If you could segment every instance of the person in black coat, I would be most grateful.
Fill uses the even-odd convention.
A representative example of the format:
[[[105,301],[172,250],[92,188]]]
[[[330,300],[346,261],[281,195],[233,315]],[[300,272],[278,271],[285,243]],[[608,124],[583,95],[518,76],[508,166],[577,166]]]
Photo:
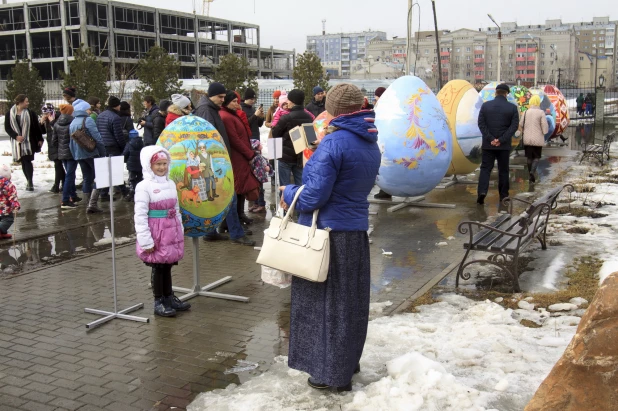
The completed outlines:
[[[139,121],[139,125],[144,129],[143,136],[144,146],[153,145],[156,143],[156,139],[154,139],[154,125],[153,121],[159,114],[159,108],[156,103],[152,96],[145,96],[143,100],[143,105],[145,109],[145,117]]]
[[[316,117],[320,114],[325,111],[325,98],[326,94],[322,88],[318,86],[313,88],[313,96],[312,102],[307,105],[306,109],[310,112]]]
[[[129,141],[124,150],[123,154],[127,169],[129,173],[129,180],[130,188],[128,193],[124,198],[125,201],[130,202],[134,201],[134,195],[137,184],[143,180],[143,170],[140,159],[140,153],[144,146],[144,142],[137,131],[136,129],[129,132]]]
[[[262,127],[264,123],[264,112],[262,106],[256,110],[254,106],[257,100],[255,91],[249,87],[245,92],[243,98],[244,101],[240,104],[243,111],[246,115],[252,133],[250,139],[260,140],[260,127]]]
[[[45,103],[41,109],[42,115],[40,121],[45,130],[49,160],[54,162],[55,176],[54,184],[49,191],[52,193],[60,193],[65,177],[65,171],[62,162],[58,157],[58,148],[57,144],[53,144],[53,137],[54,131],[53,127],[56,121],[61,115],[61,113],[56,111],[52,103]]]
[[[123,133],[127,144],[129,140],[129,132],[135,129],[131,113],[131,107],[129,103],[123,100],[120,105],[119,115],[120,115],[122,123]]]
[[[160,136],[165,128],[165,123],[167,115],[167,110],[172,104],[172,102],[168,100],[161,100],[158,107],[158,111],[153,118],[152,123],[153,125],[151,145],[154,145],[156,144]],[[147,144],[145,137],[144,139],[144,146],[151,144]]]
[[[494,100],[486,102],[482,105],[479,115],[478,125],[483,137],[482,148],[482,163],[477,192],[477,204],[483,204],[488,191],[490,176],[496,159],[498,163],[499,183],[498,188],[501,201],[509,195],[509,159],[512,146],[511,140],[518,128],[519,122],[519,113],[517,107],[506,99],[510,90],[507,84],[501,84],[496,87],[496,96]]]
[[[281,117],[276,125],[272,130],[273,138],[283,137],[282,158],[278,160],[279,168],[279,180],[280,186],[286,186],[290,184],[290,174],[294,175],[294,183],[298,185],[302,184],[302,174],[303,170],[302,163],[302,154],[296,154],[290,135],[290,130],[305,123],[312,123],[313,119],[304,109],[303,104],[305,96],[303,91],[296,89],[288,92],[288,107],[289,113]]]
[[[10,139],[13,157],[14,162],[21,162],[22,169],[27,181],[26,191],[34,191],[33,180],[33,167],[32,163],[35,153],[41,152],[41,148],[44,142],[42,128],[39,122],[37,114],[32,110],[29,109],[29,101],[26,95],[20,94],[14,99],[15,104],[11,108],[5,115],[5,130]]]

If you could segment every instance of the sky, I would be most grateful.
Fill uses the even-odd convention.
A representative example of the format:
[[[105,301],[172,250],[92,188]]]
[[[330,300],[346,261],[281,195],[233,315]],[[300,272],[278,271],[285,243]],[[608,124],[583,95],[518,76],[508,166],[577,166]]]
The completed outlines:
[[[261,46],[290,50],[296,48],[298,53],[306,49],[306,36],[320,34],[322,30],[322,20],[326,20],[326,33],[361,31],[370,29],[385,31],[389,39],[393,36],[406,37],[406,22],[407,0],[310,0],[306,1],[292,0],[215,0],[211,3],[210,16],[261,25]],[[498,23],[516,21],[519,25],[543,24],[546,19],[561,18],[563,22],[592,21],[592,16],[608,16],[618,20],[618,14],[610,15],[611,5],[616,0],[548,0],[541,2],[537,0],[520,0],[515,3],[508,0],[436,0],[437,15],[439,28],[452,30],[460,28],[476,29],[493,25],[486,14],[491,13]],[[124,0],[124,2],[189,12],[193,11],[193,0]],[[421,11],[421,30],[433,29],[431,0],[418,0]],[[414,16],[413,31],[418,29],[418,16]],[[200,11],[202,0],[195,0]],[[18,1],[9,0],[9,4]]]

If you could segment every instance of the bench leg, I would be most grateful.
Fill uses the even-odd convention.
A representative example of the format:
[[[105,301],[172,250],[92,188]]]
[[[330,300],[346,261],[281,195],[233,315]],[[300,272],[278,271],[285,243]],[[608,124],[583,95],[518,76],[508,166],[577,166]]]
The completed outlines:
[[[546,250],[547,248],[546,236],[546,232],[544,229],[537,237],[537,238],[540,243],[542,247],[542,250]]]
[[[469,274],[465,274],[464,275],[463,270],[465,266],[464,264],[470,252],[470,249],[468,249],[465,254],[459,266],[456,276],[456,288],[458,288],[459,283],[459,279],[460,277],[465,280],[469,280],[470,276]]]
[[[519,276],[518,269],[518,255],[515,255],[513,259],[512,272],[510,273],[512,277],[513,283],[513,292],[521,292],[521,290],[518,277]]]

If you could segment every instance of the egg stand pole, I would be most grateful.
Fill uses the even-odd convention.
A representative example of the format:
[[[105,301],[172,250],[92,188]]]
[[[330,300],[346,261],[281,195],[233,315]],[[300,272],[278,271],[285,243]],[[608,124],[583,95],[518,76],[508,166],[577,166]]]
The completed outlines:
[[[185,293],[185,295],[178,297],[181,301],[186,301],[197,296],[209,297],[244,302],[248,302],[250,298],[246,297],[219,293],[209,291],[232,280],[232,276],[228,276],[204,286],[200,286],[200,275],[199,252],[199,237],[192,237],[193,261],[193,288],[172,287],[172,290]]]
[[[369,203],[374,204],[389,204],[394,206],[387,208],[387,212],[394,212],[402,209],[408,207],[438,208],[445,208],[452,209],[457,206],[453,204],[427,203],[423,202],[425,200],[425,196],[417,196],[415,197],[406,197],[401,200],[390,200],[368,199]]]
[[[479,183],[476,181],[469,180],[463,179],[458,179],[457,175],[453,174],[452,176],[443,178],[441,183],[437,186],[436,185],[436,189],[445,189],[450,187],[454,185],[460,184],[475,185]]]
[[[110,223],[110,228],[112,240],[112,257],[113,289],[114,311],[110,312],[96,309],[85,308],[85,312],[104,316],[104,317],[86,324],[86,328],[90,329],[108,322],[116,318],[126,320],[149,323],[149,318],[126,315],[129,313],[144,307],[143,303],[137,304],[120,311],[118,311],[117,297],[117,280],[116,269],[115,246],[114,212],[113,199],[112,167],[112,158],[108,156],[110,207],[110,214],[111,218]]]

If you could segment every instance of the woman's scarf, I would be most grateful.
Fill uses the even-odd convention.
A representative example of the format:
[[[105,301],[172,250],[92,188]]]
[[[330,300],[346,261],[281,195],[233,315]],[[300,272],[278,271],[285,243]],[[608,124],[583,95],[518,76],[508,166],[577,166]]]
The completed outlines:
[[[24,140],[20,143],[15,139],[11,139],[11,143],[13,159],[16,162],[20,160],[22,156],[33,154],[29,139],[30,125],[30,114],[28,109],[23,109],[20,118],[20,124],[17,123],[17,105],[14,105],[10,110],[10,124],[15,133],[24,137]]]

